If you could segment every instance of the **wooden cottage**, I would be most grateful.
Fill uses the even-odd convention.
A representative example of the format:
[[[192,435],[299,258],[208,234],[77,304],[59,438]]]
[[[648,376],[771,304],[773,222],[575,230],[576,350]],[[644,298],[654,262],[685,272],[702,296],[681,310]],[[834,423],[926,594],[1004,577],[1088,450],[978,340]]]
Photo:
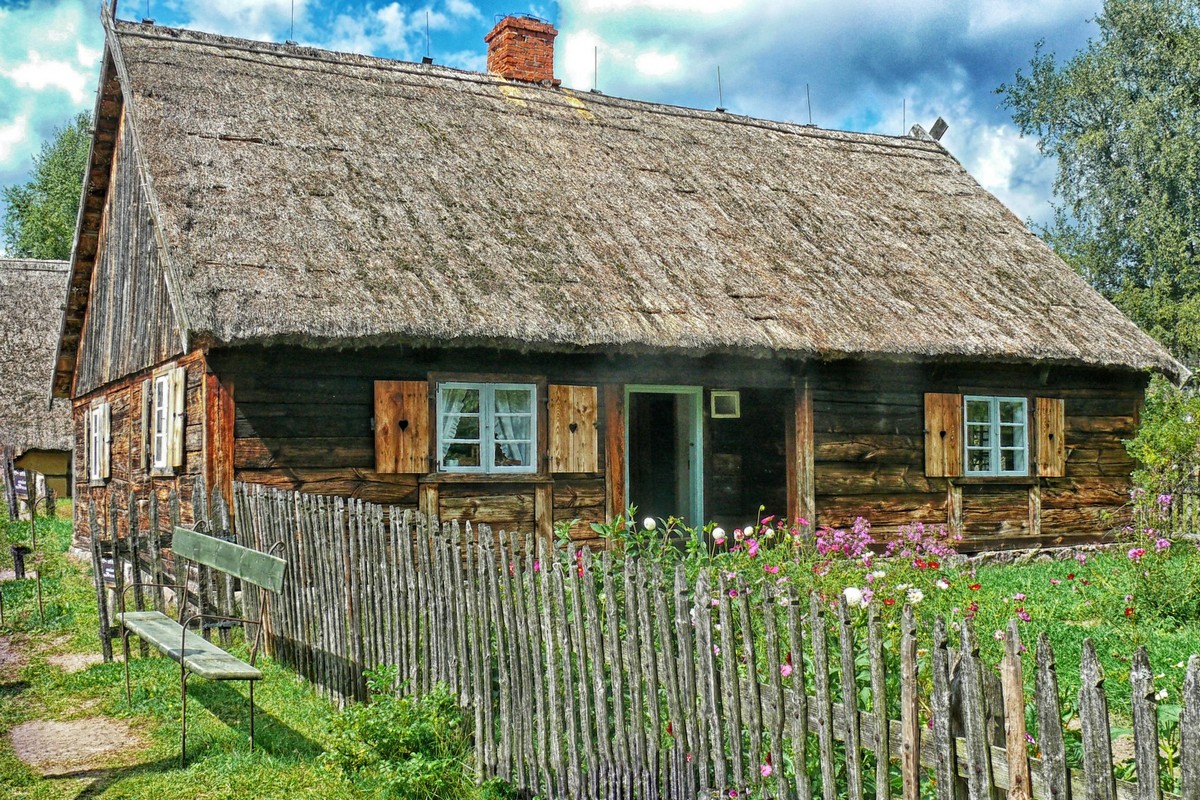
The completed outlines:
[[[54,360],[68,275],[68,263],[60,261],[0,259],[0,469],[6,489],[13,482],[13,468],[33,471],[45,477],[46,486],[60,496],[69,496],[69,474],[72,443],[70,402],[64,399],[50,401],[50,374]]]
[[[553,27],[510,16],[490,34],[489,75],[109,20],[90,167],[57,366],[55,394],[74,400],[80,497],[159,490],[197,474],[226,492],[235,480],[355,497],[548,535],[554,523],[575,520],[578,538],[632,504],[644,515],[745,524],[764,511],[840,527],[863,515],[880,531],[918,520],[960,529],[974,547],[1017,547],[1094,538],[1107,530],[1127,499],[1132,464],[1120,441],[1133,433],[1150,373],[1181,377],[1182,366],[1091,288],[922,130],[904,137],[849,133],[571,91],[552,79]]]

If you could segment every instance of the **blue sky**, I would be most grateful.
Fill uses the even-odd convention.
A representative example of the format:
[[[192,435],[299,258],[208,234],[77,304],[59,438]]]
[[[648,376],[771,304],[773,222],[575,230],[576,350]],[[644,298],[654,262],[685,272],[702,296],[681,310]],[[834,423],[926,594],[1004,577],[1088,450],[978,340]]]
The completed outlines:
[[[1039,38],[1060,57],[1076,52],[1093,35],[1102,0],[559,0],[402,2],[363,0],[120,0],[117,15],[128,20],[152,16],[158,23],[278,42],[291,38],[310,45],[409,60],[425,55],[427,19],[431,50],[437,62],[475,71],[484,69],[484,36],[500,14],[517,11],[541,16],[557,25],[556,74],[570,88],[592,89],[596,53],[599,89],[611,95],[704,108],[718,105],[716,72],[720,68],[726,108],[733,113],[800,122],[808,121],[807,85],[811,92],[812,120],[823,127],[897,134],[916,121],[928,127],[940,114],[951,126],[942,141],[970,172],[1023,218],[1047,221],[1054,166],[1039,156],[1034,142],[1020,137],[993,90],[1027,63]],[[102,43],[98,0],[0,0],[0,186],[24,181],[41,141],[78,111],[92,109]]]

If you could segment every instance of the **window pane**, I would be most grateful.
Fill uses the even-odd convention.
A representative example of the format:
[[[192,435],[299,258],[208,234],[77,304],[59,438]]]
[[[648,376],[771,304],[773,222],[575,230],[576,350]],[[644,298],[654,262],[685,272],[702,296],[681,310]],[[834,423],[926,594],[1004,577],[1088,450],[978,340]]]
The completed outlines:
[[[476,443],[448,443],[443,445],[443,453],[441,459],[443,465],[448,468],[463,467],[480,467],[480,446]]]
[[[442,425],[442,440],[470,440],[477,441],[480,437],[479,415],[464,415],[444,415]]]
[[[442,413],[470,413],[477,414],[480,409],[480,392],[478,388],[470,387],[442,387],[440,394],[440,404]]]
[[[1001,450],[1000,457],[1000,471],[1005,472],[1012,472],[1016,471],[1016,450]]]
[[[531,433],[532,421],[529,415],[495,414],[494,435],[497,440],[504,441],[518,440],[527,441],[531,439]]]
[[[970,422],[980,422],[985,423],[991,421],[991,402],[984,400],[967,400],[967,420]]]
[[[496,442],[495,447],[494,462],[496,467],[524,467],[530,465],[531,446],[529,442],[512,442],[506,443]]]
[[[1024,433],[1024,428],[1019,426],[1001,425],[999,433],[999,443],[1001,447],[1008,448],[1015,448],[1021,446]]]
[[[967,428],[967,443],[968,447],[990,447],[991,443],[991,430],[988,426],[984,426],[971,424]]]
[[[532,389],[496,389],[495,394],[495,411],[500,414],[505,413],[530,413],[531,409]]]
[[[982,450],[968,449],[967,454],[967,468],[969,472],[987,472],[991,471],[991,454],[990,450]]]
[[[999,401],[1000,421],[1004,423],[1024,423],[1024,403],[1020,401],[1003,401]]]

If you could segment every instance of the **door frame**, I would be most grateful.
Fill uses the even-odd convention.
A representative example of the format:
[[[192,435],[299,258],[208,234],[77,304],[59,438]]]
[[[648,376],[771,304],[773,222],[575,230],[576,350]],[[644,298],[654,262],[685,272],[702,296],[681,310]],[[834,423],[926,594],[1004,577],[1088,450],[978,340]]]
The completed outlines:
[[[623,479],[626,489],[626,504],[632,503],[629,466],[630,442],[629,408],[631,394],[667,394],[689,396],[693,399],[692,442],[690,455],[691,491],[693,508],[684,510],[686,524],[699,530],[703,527],[705,506],[704,491],[704,387],[691,385],[627,384],[624,389],[624,442],[626,454]],[[630,521],[633,525],[638,521]]]

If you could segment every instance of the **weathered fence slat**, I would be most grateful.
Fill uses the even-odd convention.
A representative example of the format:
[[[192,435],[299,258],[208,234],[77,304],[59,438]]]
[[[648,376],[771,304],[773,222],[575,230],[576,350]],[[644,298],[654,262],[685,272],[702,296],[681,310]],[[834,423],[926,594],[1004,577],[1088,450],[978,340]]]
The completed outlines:
[[[790,678],[794,703],[790,716],[790,742],[793,759],[795,796],[800,800],[811,800],[812,794],[810,778],[807,771],[808,719],[808,698],[805,679],[805,665],[800,607],[795,597],[790,597],[788,606],[789,664],[791,668]]]
[[[903,609],[901,623],[900,661],[901,675],[901,760],[903,795],[904,800],[918,800],[920,792],[920,729],[917,690],[917,646],[916,623],[912,606],[907,603]]]
[[[872,716],[875,725],[874,736],[871,744],[875,757],[875,791],[876,800],[890,800],[890,746],[886,672],[886,658],[877,603],[871,604],[868,610],[868,648],[870,664],[870,672]]]
[[[1135,653],[1130,673],[1132,710],[1135,750],[1135,761],[1138,779],[1138,800],[1160,800],[1162,794],[1160,786],[1159,761],[1158,718],[1153,674],[1145,647],[1141,646]]]
[[[991,795],[992,782],[990,746],[986,737],[985,722],[984,667],[979,657],[979,647],[972,622],[968,620],[962,627],[960,673],[962,680],[962,708],[963,724],[968,751],[967,766],[967,784],[970,800],[987,800]]]
[[[817,729],[822,793],[823,800],[834,800],[837,796],[834,748],[833,709],[829,672],[829,660],[825,617],[821,602],[815,593],[810,593],[810,611],[809,616],[813,655],[815,699],[815,725]]]
[[[1084,642],[1081,661],[1081,684],[1079,709],[1083,749],[1084,782],[1086,789],[1085,800],[1115,800],[1116,790],[1112,766],[1111,739],[1106,697],[1103,690],[1104,676],[1092,641],[1089,637]]]
[[[1041,751],[1041,778],[1045,788],[1047,800],[1070,800],[1070,778],[1066,762],[1064,736],[1061,719],[1061,704],[1053,650],[1046,635],[1043,631],[1039,636],[1036,650],[1037,664],[1035,691],[1035,702],[1038,724],[1038,738]]]
[[[1032,800],[1032,786],[1027,749],[1024,681],[1021,657],[1021,644],[1016,620],[1010,620],[1005,639],[1005,652],[1001,668],[1005,714],[1007,767],[1009,781],[1008,800]]]
[[[724,577],[718,575],[718,614],[720,627],[723,705],[727,718],[728,744],[718,743],[722,748],[728,746],[728,760],[732,767],[732,778],[735,789],[740,792],[747,786],[743,766],[741,699],[731,606],[728,587]]]
[[[846,602],[843,600],[838,603],[839,641],[841,671],[841,693],[843,706],[846,710],[843,732],[843,741],[845,746],[847,793],[848,800],[863,800],[862,760],[860,745],[860,735],[859,718],[856,712],[858,703],[858,690],[856,678],[856,659],[854,633]]]
[[[1200,655],[1193,654],[1188,661],[1183,693],[1183,708],[1180,725],[1181,731],[1181,794],[1184,800],[1200,800]]]

